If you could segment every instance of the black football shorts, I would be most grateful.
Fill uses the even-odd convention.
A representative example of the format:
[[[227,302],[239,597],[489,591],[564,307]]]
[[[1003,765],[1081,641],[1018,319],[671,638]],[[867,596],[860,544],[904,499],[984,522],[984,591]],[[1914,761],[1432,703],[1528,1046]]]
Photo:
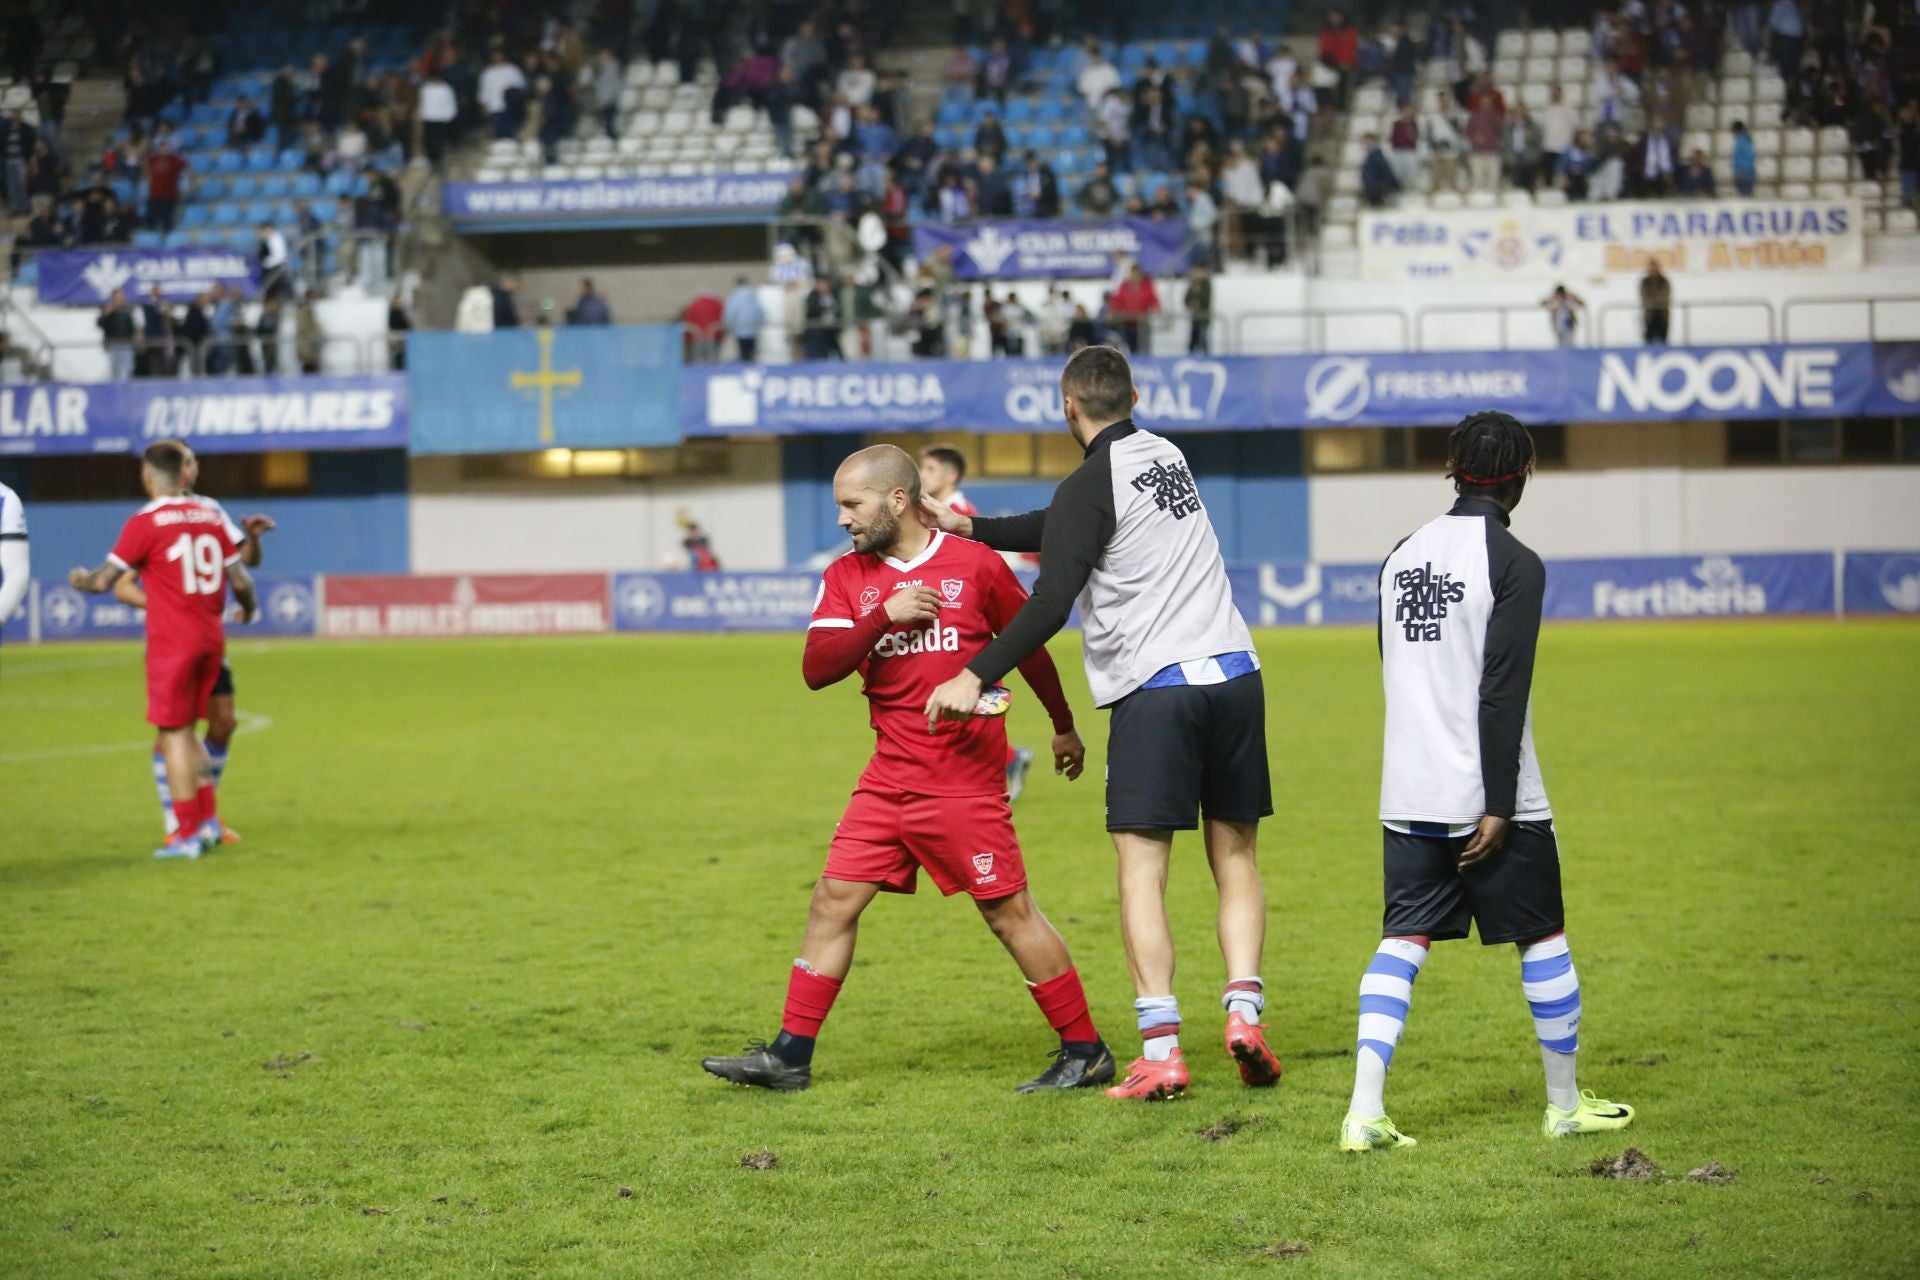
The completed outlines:
[[[1112,705],[1106,787],[1108,830],[1195,830],[1202,814],[1209,819],[1251,823],[1273,814],[1266,741],[1264,688],[1259,670],[1218,684],[1138,689]]]
[[[1551,821],[1511,823],[1504,848],[1490,859],[1462,873],[1457,859],[1472,837],[1407,835],[1384,828],[1384,937],[1424,935],[1436,940],[1465,938],[1474,924],[1483,944],[1526,942],[1563,930],[1564,912],[1557,842]]]
[[[235,689],[230,664],[223,660],[220,667],[218,675],[209,696],[234,696]]]

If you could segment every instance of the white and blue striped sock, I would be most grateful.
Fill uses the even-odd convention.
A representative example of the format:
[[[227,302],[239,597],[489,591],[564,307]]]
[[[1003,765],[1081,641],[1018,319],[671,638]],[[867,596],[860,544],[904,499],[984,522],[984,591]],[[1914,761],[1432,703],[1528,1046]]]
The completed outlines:
[[[1575,1073],[1581,1005],[1578,980],[1564,933],[1521,946],[1523,990],[1533,1016],[1542,1055],[1549,1104],[1563,1111],[1575,1110],[1580,1102]]]
[[[208,742],[204,744],[209,757],[213,782],[216,787],[220,784],[228,758],[228,747],[224,745],[220,747]]]
[[[155,783],[163,818],[163,828],[166,834],[171,835],[176,831],[178,825],[173,807],[166,762],[164,756],[158,749],[152,753],[152,773]]]
[[[1173,1050],[1178,1049],[1178,1033],[1181,1020],[1176,997],[1168,996],[1138,998],[1134,1003],[1138,1028],[1143,1038],[1143,1056],[1149,1061],[1164,1061],[1170,1058]]]
[[[1361,979],[1355,1085],[1348,1113],[1369,1120],[1385,1114],[1384,1087],[1388,1067],[1405,1026],[1414,981],[1428,955],[1428,948],[1404,938],[1383,939]]]

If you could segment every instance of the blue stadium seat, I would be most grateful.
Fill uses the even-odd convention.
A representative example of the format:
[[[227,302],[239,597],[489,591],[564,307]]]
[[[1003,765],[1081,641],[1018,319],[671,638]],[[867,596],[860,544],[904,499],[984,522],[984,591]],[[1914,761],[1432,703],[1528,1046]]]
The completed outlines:
[[[308,207],[314,218],[324,225],[335,221],[339,216],[339,208],[337,202],[332,199],[318,199],[312,201]]]
[[[211,225],[213,205],[205,203],[194,203],[186,206],[181,212],[178,224],[181,228],[191,230],[198,229]]]
[[[967,100],[950,99],[943,102],[936,117],[936,125],[961,125],[971,120],[971,105]]]
[[[239,172],[244,167],[244,158],[239,152],[229,149],[224,149],[214,153],[209,166],[216,172],[229,173]]]
[[[999,104],[991,98],[980,99],[974,106],[972,113],[973,122],[977,123],[985,119],[989,114],[1004,120],[1004,116]]]
[[[23,286],[33,286],[37,284],[37,273],[38,263],[37,258],[29,257],[24,260],[14,275],[14,283]]]
[[[292,182],[286,174],[269,174],[260,181],[259,194],[264,198],[277,200],[286,198],[291,192]]]
[[[227,232],[224,242],[228,248],[242,252],[249,252],[253,250],[258,242],[255,231],[243,229]]]
[[[1070,95],[1077,94],[1077,77],[1070,67],[1064,64],[1052,71],[1045,85],[1048,92],[1053,94]]]
[[[181,151],[196,150],[202,144],[202,136],[199,130],[189,125],[177,129],[174,136],[176,148]]]
[[[221,199],[227,192],[227,180],[218,176],[208,176],[199,179],[195,182],[192,197],[195,200],[205,201]]]
[[[1049,47],[1041,47],[1033,50],[1029,55],[1028,66],[1029,73],[1036,76],[1042,76],[1052,71],[1055,67],[1060,65],[1066,53],[1065,48],[1057,49]]]
[[[276,226],[291,227],[297,223],[298,219],[297,211],[291,201],[282,200],[274,205],[271,220]]]
[[[1151,49],[1151,55],[1162,68],[1173,68],[1179,66],[1182,60],[1182,50],[1173,40],[1162,40],[1155,42]]]
[[[1139,184],[1135,175],[1131,173],[1113,174],[1113,183],[1118,194],[1123,200],[1131,197],[1139,193]]]
[[[159,248],[162,242],[162,238],[159,232],[150,229],[142,228],[134,232],[131,241],[132,246],[136,248]]]
[[[952,125],[936,127],[934,140],[944,149],[955,150],[966,146],[967,134],[963,127]]]
[[[265,201],[255,201],[246,206],[245,217],[246,224],[250,226],[257,226],[262,223],[274,221],[274,205]]]
[[[1078,152],[1071,150],[1057,150],[1047,159],[1059,175],[1063,177],[1077,174],[1081,167],[1081,160]]]
[[[305,152],[295,146],[281,149],[278,156],[278,167],[283,170],[298,170],[302,168],[305,162]]]
[[[1182,43],[1182,61],[1185,65],[1195,67],[1204,65],[1209,41],[1203,38],[1188,38]]]
[[[345,196],[352,194],[354,183],[352,176],[343,172],[336,172],[326,176],[323,186],[328,195]]]
[[[279,156],[273,147],[257,146],[247,151],[247,164],[249,169],[256,172],[272,171],[276,166]]]
[[[221,122],[221,118],[217,110],[211,102],[198,103],[189,111],[189,123],[203,128],[217,125]]]
[[[1135,73],[1143,67],[1149,54],[1146,46],[1130,44],[1122,50],[1117,61],[1118,68],[1124,73]]]
[[[122,205],[134,205],[140,202],[141,195],[139,183],[134,178],[119,178],[109,184],[109,188]]]
[[[232,178],[228,183],[226,194],[228,198],[238,200],[249,200],[255,198],[259,192],[260,180],[248,174]]]
[[[1061,144],[1068,147],[1085,147],[1091,144],[1091,135],[1086,127],[1077,123],[1070,123],[1061,130]]]
[[[1044,123],[1057,124],[1065,120],[1069,115],[1070,105],[1067,100],[1053,96],[1046,96],[1041,99],[1036,109],[1035,118]]]
[[[294,177],[292,183],[292,194],[297,198],[312,198],[321,194],[322,188],[319,176],[313,173],[301,172]]]
[[[1045,123],[1031,126],[1026,135],[1026,141],[1023,145],[1037,149],[1051,149],[1058,144],[1058,135],[1055,129]]]
[[[228,201],[222,201],[214,206],[212,213],[212,226],[224,228],[238,225],[241,219],[241,208],[238,204]]]
[[[1013,97],[1006,103],[1003,118],[1007,123],[1026,123],[1034,118],[1034,106],[1029,99],[1022,97]]]

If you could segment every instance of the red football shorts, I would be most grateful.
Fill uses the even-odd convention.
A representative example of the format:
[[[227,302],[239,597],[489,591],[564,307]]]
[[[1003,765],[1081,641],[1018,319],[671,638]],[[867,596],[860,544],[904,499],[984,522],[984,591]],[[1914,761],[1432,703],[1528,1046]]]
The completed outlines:
[[[880,885],[884,891],[914,893],[917,873],[922,866],[945,896],[965,891],[977,900],[989,901],[1014,894],[1028,885],[1023,858],[1014,832],[1009,805],[1004,795],[944,797],[860,788],[855,791],[832,839],[824,874],[829,878]]]
[[[224,654],[223,646],[205,649],[190,649],[159,653],[149,651],[146,658],[148,693],[148,722],[160,728],[177,728],[192,725],[204,717],[208,702],[219,674]]]

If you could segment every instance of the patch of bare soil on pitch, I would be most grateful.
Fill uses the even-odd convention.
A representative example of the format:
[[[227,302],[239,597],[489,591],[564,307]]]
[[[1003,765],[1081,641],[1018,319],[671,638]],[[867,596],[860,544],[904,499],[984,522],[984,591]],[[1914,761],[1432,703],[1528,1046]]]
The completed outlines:
[[[1304,1242],[1285,1240],[1273,1242],[1263,1250],[1263,1256],[1270,1259],[1280,1260],[1304,1257],[1310,1254],[1310,1247]]]
[[[1686,1174],[1686,1179],[1690,1181],[1720,1184],[1732,1183],[1737,1178],[1737,1171],[1727,1169],[1717,1161],[1709,1161],[1706,1165],[1692,1170]]]
[[[1225,1116],[1212,1124],[1195,1130],[1196,1136],[1207,1142],[1220,1142],[1232,1137],[1242,1130],[1262,1124],[1265,1117],[1256,1113],[1243,1118],[1232,1115]]]
[[[1630,1147],[1617,1157],[1603,1158],[1592,1163],[1588,1169],[1592,1176],[1616,1180],[1647,1180],[1660,1176],[1662,1171],[1655,1163],[1636,1147]]]
[[[761,1151],[747,1154],[740,1159],[739,1164],[742,1168],[753,1170],[771,1170],[777,1168],[779,1161],[777,1155],[764,1147]]]
[[[281,1054],[261,1064],[264,1070],[279,1072],[289,1072],[299,1067],[317,1060],[313,1054],[303,1052],[296,1055]]]

